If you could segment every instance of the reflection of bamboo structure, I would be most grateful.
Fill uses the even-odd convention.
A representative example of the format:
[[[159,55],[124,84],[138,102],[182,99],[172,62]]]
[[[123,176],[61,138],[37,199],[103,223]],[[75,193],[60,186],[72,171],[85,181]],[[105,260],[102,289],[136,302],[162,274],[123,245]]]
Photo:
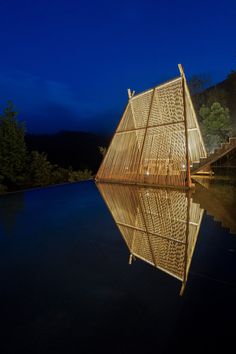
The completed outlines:
[[[106,155],[95,178],[99,181],[108,181],[140,183],[148,183],[169,186],[169,185],[190,187],[190,163],[200,162],[200,158],[206,157],[206,152],[199,128],[197,120],[193,107],[183,71],[180,65],[181,77],[175,79],[151,89],[137,95],[129,95],[129,100],[127,106],[116,131]]]
[[[198,204],[193,203],[188,194],[179,190],[150,188],[127,185],[103,183],[98,183],[97,185],[131,253],[130,261],[133,256],[141,259],[178,279],[182,282],[181,294],[183,292],[186,283],[190,265],[201,222],[203,211]]]

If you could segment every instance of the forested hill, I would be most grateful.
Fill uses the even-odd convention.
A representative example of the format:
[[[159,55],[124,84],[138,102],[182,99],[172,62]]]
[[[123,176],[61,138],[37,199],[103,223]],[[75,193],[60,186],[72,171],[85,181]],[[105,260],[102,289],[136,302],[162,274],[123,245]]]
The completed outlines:
[[[218,88],[222,90],[222,91],[226,93],[226,104],[230,110],[230,113],[235,132],[236,130],[236,73],[232,75],[229,78],[218,84]]]
[[[98,135],[92,133],[72,131],[62,131],[55,134],[42,134],[38,135],[34,134],[26,134],[26,143],[29,150],[35,150],[46,153],[50,162],[57,164],[61,167],[67,168],[70,166],[76,170],[82,170],[87,168],[91,170],[95,173],[100,165],[102,158],[98,147],[101,146],[107,147],[111,137]]]
[[[210,87],[201,93],[193,96],[195,103],[196,110],[198,111],[202,104],[211,105],[215,101],[219,102],[223,107],[228,107],[230,111],[230,115],[234,131],[236,134],[236,72],[232,72],[232,73],[228,75],[227,79],[215,85]]]

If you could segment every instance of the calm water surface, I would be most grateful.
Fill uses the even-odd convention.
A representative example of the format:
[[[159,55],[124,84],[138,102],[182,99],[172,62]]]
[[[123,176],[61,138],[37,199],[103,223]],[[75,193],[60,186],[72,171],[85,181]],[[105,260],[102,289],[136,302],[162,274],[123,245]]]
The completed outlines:
[[[192,248],[187,251],[185,259],[189,266],[187,271],[181,268],[183,251],[173,245],[185,245],[184,241],[168,240],[170,229],[181,222],[186,226],[186,219],[182,220],[179,214],[172,216],[177,197],[167,192],[162,193],[150,191],[132,193],[132,204],[124,192],[114,193],[106,200],[103,189],[103,199],[94,182],[90,182],[54,187],[7,195],[0,198],[0,265],[1,273],[0,302],[1,330],[0,353],[23,353],[27,354],[50,353],[172,353],[178,350],[182,352],[215,352],[222,345],[226,353],[235,346],[236,268],[236,193],[236,184],[231,181],[201,181],[192,197],[190,209],[196,207],[194,216],[190,215]],[[129,230],[144,227],[141,239],[149,250],[144,254],[143,245],[140,240],[135,250],[132,242],[134,233],[129,237],[118,223],[127,220]],[[180,274],[188,274],[183,294],[179,295],[182,283],[174,273],[176,266]],[[153,242],[156,228],[161,228],[160,242]],[[136,260],[129,266],[129,255],[134,252]],[[160,209],[159,198],[165,205]],[[168,226],[169,219],[173,220],[172,226]]]

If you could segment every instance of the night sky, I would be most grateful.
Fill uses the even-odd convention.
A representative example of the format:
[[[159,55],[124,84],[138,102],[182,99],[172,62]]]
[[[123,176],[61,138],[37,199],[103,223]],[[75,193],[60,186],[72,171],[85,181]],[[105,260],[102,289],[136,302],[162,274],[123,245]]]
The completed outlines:
[[[21,119],[25,120],[28,132],[55,132],[62,129],[92,131],[110,133],[116,126],[127,101],[127,87],[139,92],[178,75],[177,63],[182,63],[188,78],[193,74],[210,73],[213,82],[222,81],[231,70],[236,69],[236,0],[217,1],[213,0],[183,1],[179,0],[151,1],[121,1],[40,0],[36,1],[14,0],[0,0],[0,41],[1,45],[0,66],[0,103],[3,108],[8,100],[13,100]]]

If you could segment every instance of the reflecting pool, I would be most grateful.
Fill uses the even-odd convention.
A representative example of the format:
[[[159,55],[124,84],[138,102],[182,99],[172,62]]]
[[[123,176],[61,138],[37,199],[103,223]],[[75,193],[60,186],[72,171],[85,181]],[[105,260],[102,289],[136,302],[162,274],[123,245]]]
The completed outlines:
[[[201,351],[212,352],[223,346],[226,352],[234,342],[234,335],[236,286],[236,185],[234,181],[210,180],[198,180],[194,193],[187,193],[179,190],[151,188],[111,184],[95,184],[91,181],[0,196],[0,255],[1,277],[0,299],[1,331],[0,352],[5,354],[23,352],[27,354],[48,353],[164,353]]]

